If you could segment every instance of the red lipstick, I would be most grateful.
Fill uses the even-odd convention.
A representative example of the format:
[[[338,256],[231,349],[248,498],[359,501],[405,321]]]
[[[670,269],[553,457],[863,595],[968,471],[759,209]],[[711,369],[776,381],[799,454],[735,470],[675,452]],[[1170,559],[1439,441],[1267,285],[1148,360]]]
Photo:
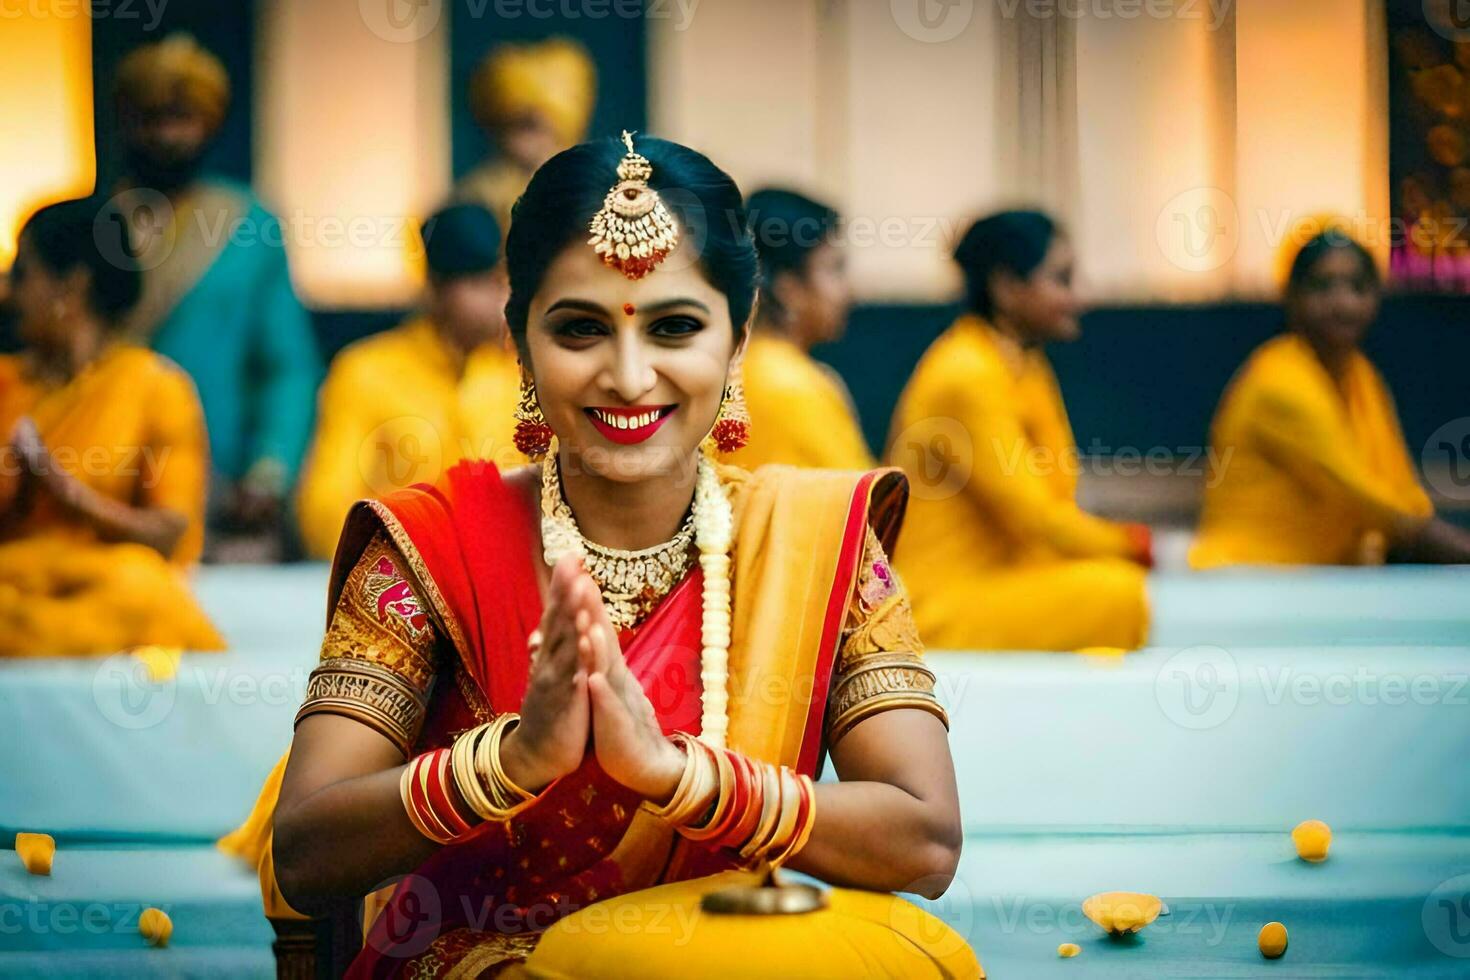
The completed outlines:
[[[676,409],[675,405],[652,406],[644,405],[623,407],[589,407],[584,410],[591,422],[604,437],[615,443],[626,445],[639,443],[649,438],[660,428],[664,421]]]

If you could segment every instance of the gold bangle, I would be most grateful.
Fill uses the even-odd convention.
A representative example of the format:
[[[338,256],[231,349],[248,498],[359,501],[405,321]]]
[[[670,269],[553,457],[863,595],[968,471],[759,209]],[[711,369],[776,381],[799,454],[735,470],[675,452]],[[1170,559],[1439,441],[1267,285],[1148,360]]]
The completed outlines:
[[[784,853],[795,836],[801,801],[801,788],[794,778],[795,774],[788,768],[783,766],[780,771],[782,787],[782,807],[777,823],[770,840],[763,849],[763,858],[773,853]]]
[[[655,805],[650,801],[645,801],[650,813],[676,827],[683,828],[702,816],[708,810],[710,802],[719,790],[718,770],[711,752],[706,746],[684,733],[677,733],[670,739],[686,753],[686,764],[678,784],[668,803],[662,806]]]
[[[762,813],[755,830],[739,852],[741,858],[748,861],[757,855],[762,845],[770,836],[780,815],[780,799],[781,785],[777,767],[769,763],[761,763],[762,800]]]
[[[493,744],[488,754],[492,780],[497,787],[510,805],[515,805],[535,799],[535,794],[521,787],[509,778],[503,767],[500,749],[505,734],[519,724],[520,716],[514,713],[507,713],[506,720],[493,732]]]
[[[811,779],[803,774],[795,773],[795,778],[798,784],[798,788],[807,801],[807,810],[804,820],[796,827],[792,840],[786,848],[772,860],[773,867],[783,865],[803,849],[810,838],[815,823],[816,809],[815,787]]]
[[[734,787],[735,775],[733,765],[727,752],[723,751],[712,751],[716,766],[718,781],[712,806],[708,808],[708,815],[700,824],[690,824],[680,828],[680,832],[690,840],[706,840],[716,836],[715,832],[720,829],[734,801]]]
[[[465,732],[456,738],[451,749],[451,766],[456,786],[470,808],[481,820],[489,820],[494,809],[493,803],[486,794],[483,784],[474,768],[473,760],[476,743],[490,727],[487,723]]]
[[[495,718],[478,738],[473,750],[473,771],[484,792],[482,802],[487,803],[485,820],[507,821],[535,797],[508,780],[500,766],[499,749],[504,732],[511,726],[519,722],[519,715],[507,712]]]

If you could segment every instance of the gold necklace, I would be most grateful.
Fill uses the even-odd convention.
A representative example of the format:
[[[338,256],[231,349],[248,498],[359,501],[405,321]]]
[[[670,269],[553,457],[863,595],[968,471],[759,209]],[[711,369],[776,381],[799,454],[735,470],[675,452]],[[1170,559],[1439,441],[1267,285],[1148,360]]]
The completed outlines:
[[[673,539],[653,547],[632,551],[610,548],[591,541],[582,534],[563,495],[554,455],[549,455],[542,463],[542,486],[541,491],[543,548],[546,562],[553,567],[563,554],[573,553],[581,556],[589,573],[598,586],[613,626],[619,630],[630,628],[644,619],[684,576],[691,564],[691,549],[695,536],[695,518],[693,507]]]

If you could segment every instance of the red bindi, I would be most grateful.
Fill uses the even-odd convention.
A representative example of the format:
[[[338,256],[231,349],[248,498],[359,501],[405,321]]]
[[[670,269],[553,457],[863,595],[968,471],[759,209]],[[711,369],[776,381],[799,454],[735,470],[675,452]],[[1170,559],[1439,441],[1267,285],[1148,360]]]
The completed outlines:
[[[636,313],[636,309],[634,305],[630,303],[624,303],[622,308],[625,315],[632,317]]]

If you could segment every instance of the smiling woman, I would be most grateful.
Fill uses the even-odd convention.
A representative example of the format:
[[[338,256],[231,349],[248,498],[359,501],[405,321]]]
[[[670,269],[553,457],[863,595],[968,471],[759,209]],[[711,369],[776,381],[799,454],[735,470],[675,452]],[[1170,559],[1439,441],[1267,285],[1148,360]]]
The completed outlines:
[[[415,914],[418,884],[394,889],[352,968],[355,976],[495,971],[523,959],[536,975],[588,975],[586,945],[554,943],[535,954],[542,935],[585,906],[666,884],[658,896],[693,911],[704,893],[787,864],[833,883],[937,895],[947,887],[959,855],[960,823],[945,724],[902,587],[886,562],[905,510],[906,484],[897,471],[743,470],[715,462],[712,435],[740,412],[736,360],[755,299],[755,255],[737,186],[705,157],[675,143],[630,138],[574,146],[540,168],[517,205],[506,249],[512,290],[506,313],[526,372],[521,425],[550,433],[543,462],[502,474],[485,462],[454,467],[438,487],[409,489],[357,507],[343,532],[329,598],[334,611],[276,799],[264,793],[260,813],[274,809],[274,843],[259,862],[277,913],[367,892],[384,879],[409,872],[436,892],[444,915],[430,922]],[[786,929],[764,946],[757,972],[779,975],[888,975],[979,976],[978,963],[958,935],[896,898],[870,896],[818,914],[811,927],[861,955],[848,961]],[[730,963],[726,941],[665,950],[655,934],[600,936],[596,957],[645,964]],[[841,783],[812,783],[828,753]],[[589,228],[611,229],[599,249],[587,243]]]

